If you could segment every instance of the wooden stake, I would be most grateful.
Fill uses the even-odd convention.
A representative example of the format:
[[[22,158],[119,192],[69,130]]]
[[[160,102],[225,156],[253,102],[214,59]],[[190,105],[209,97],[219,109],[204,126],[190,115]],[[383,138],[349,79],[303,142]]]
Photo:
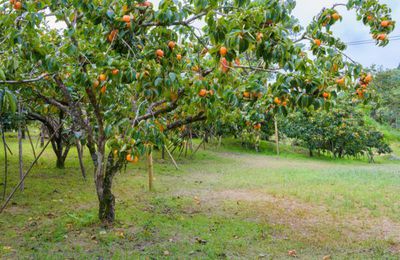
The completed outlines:
[[[28,136],[29,141],[30,141],[31,148],[34,156],[34,160],[36,157],[36,153],[35,149],[30,133],[28,126],[25,126],[26,131]]]
[[[35,164],[36,164],[38,160],[44,152],[49,144],[50,144],[51,140],[54,136],[58,130],[60,127],[61,129],[62,124],[61,123],[44,146],[41,151],[31,164],[27,171],[26,172],[23,176],[22,180],[15,186],[13,190],[7,198],[5,202],[1,208],[0,207],[0,212],[1,214],[10,201],[13,196],[30,172]],[[3,141],[5,141],[4,139]]]
[[[166,150],[174,165],[177,170],[179,169],[179,168],[177,164],[169,150],[167,146],[164,145],[165,149]]]
[[[203,144],[204,140],[201,141],[201,142],[195,150],[191,156],[192,158],[194,156],[201,146]]]
[[[23,155],[22,138],[22,128],[21,124],[22,116],[22,109],[20,99],[18,102],[18,113],[19,117],[18,128],[18,147],[19,155],[19,172],[20,180],[22,180],[23,176],[23,160],[22,153]],[[23,191],[24,189],[24,182],[22,182],[20,186],[20,190]]]
[[[152,191],[153,189],[153,162],[152,151],[149,151],[148,155],[147,153],[148,169],[148,174],[149,190]]]
[[[276,148],[277,154],[279,157],[279,141],[278,126],[276,116],[274,118],[275,132],[275,136]]]

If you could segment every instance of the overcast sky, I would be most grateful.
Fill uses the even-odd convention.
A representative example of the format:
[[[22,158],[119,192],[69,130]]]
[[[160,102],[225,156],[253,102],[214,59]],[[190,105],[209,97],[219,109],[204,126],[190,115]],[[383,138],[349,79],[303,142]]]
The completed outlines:
[[[379,47],[372,43],[362,45],[348,46],[346,53],[352,58],[365,66],[369,66],[373,64],[381,65],[385,68],[396,68],[400,63],[400,39],[389,43],[386,47]],[[333,26],[332,30],[336,36],[338,36],[345,42],[350,42],[362,40],[367,40],[371,39],[369,32],[368,27],[364,26],[362,22],[356,20],[355,12],[348,12],[345,7],[340,7],[337,9],[343,17],[343,21]],[[316,14],[324,7],[329,7],[336,3],[346,2],[347,1],[333,0],[297,0],[297,5],[293,15],[297,17],[303,26],[307,25],[315,14]],[[396,0],[380,0],[380,2],[388,4],[392,9],[392,15],[393,19],[397,20],[397,27],[390,37],[400,35],[400,1]]]

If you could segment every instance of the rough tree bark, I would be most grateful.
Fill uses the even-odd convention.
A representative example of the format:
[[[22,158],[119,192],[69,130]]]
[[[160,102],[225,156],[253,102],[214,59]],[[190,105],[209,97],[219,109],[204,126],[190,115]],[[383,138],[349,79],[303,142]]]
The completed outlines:
[[[28,118],[34,120],[40,121],[46,129],[50,136],[54,136],[51,141],[52,148],[57,158],[56,163],[56,167],[60,169],[65,169],[65,161],[69,152],[71,144],[68,141],[65,133],[64,132],[64,127],[57,127],[62,124],[65,117],[65,113],[60,110],[59,117],[57,120],[34,112],[28,112]],[[55,135],[52,134],[57,131]],[[43,130],[40,132],[44,132]]]
[[[106,162],[106,166],[104,163],[100,163],[95,171],[96,177],[95,181],[96,187],[99,203],[99,219],[105,224],[112,224],[115,219],[115,198],[112,193],[112,189],[113,179],[115,175],[121,168],[123,164],[120,159],[115,160],[114,156],[111,151],[108,156]],[[102,158],[103,154],[98,153],[100,154],[98,159]],[[100,173],[104,173],[100,175]]]

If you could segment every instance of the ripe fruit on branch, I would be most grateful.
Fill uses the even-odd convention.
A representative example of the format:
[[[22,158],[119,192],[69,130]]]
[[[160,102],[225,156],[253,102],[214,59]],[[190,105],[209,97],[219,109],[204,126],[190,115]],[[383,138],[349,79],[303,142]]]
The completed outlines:
[[[336,84],[341,85],[341,86],[345,84],[345,78],[343,77],[341,78],[336,80]]]
[[[321,40],[317,39],[314,39],[314,41],[315,45],[320,46],[321,44]]]
[[[105,81],[107,78],[108,77],[104,74],[100,74],[99,76],[99,80],[101,81]]]
[[[108,40],[109,42],[113,42],[117,36],[118,32],[118,31],[119,30],[116,29],[112,30],[108,36]]]
[[[222,57],[220,61],[221,69],[224,73],[225,73],[229,71],[229,64],[227,60],[225,60],[227,59],[223,57],[223,59]]]
[[[100,84],[101,83],[97,80],[96,79],[93,83],[93,88],[97,88]]]
[[[252,127],[256,130],[260,130],[261,128],[261,124],[259,123],[256,124]]]
[[[326,92],[325,93],[324,91],[323,96],[325,99],[329,98],[330,94]]]
[[[210,90],[206,92],[212,96],[214,95],[214,90],[210,89],[212,90]]]
[[[207,90],[205,89],[201,89],[199,92],[199,96],[201,97],[205,97],[207,93]]]
[[[363,80],[366,84],[369,84],[371,82],[373,78],[371,74],[369,74],[371,73],[367,74]]]
[[[197,65],[196,65],[192,67],[192,71],[197,72],[201,71],[200,70],[199,66]]]
[[[373,20],[373,16],[372,15],[368,15],[367,18],[368,21],[372,21]]]
[[[387,36],[385,33],[381,33],[383,34],[378,34],[376,37],[377,40],[386,40]]]
[[[112,75],[116,76],[117,75],[119,74],[119,70],[117,69],[113,69],[112,71]]]
[[[164,52],[160,49],[157,49],[156,52],[157,57],[162,58],[164,56]]]
[[[286,107],[287,105],[287,101],[283,101],[282,104],[282,106]]]
[[[129,162],[133,163],[137,163],[139,159],[137,158],[139,157],[135,156],[134,157],[130,154],[129,153],[126,157],[126,160]]]
[[[261,41],[263,37],[263,33],[259,32],[259,34],[258,32],[256,38],[257,42],[260,42]]]
[[[106,88],[105,84],[101,89],[101,93],[104,94],[105,93],[107,88]]]
[[[240,66],[240,59],[238,58],[235,59],[235,64],[238,66]]]
[[[282,104],[281,103],[281,102],[280,98],[276,97],[274,99],[274,103],[278,105]]]
[[[223,58],[227,53],[227,48],[223,46],[222,46],[219,51],[220,54]]]
[[[340,15],[338,13],[334,13],[333,15],[332,13],[332,18],[336,21],[340,19]]]
[[[384,27],[388,27],[390,25],[390,21],[386,20],[385,20],[381,22],[381,26]]]
[[[243,93],[243,97],[245,98],[249,98],[250,96],[250,92],[246,91],[244,92]]]
[[[22,3],[18,1],[14,3],[14,9],[16,10],[20,10],[22,7]]]
[[[130,16],[128,15],[124,15],[122,19],[124,22],[129,23],[130,21]]]
[[[171,50],[174,49],[174,48],[176,44],[174,41],[169,41],[168,44],[168,46]]]
[[[179,62],[182,58],[182,55],[181,54],[177,54],[176,57]]]

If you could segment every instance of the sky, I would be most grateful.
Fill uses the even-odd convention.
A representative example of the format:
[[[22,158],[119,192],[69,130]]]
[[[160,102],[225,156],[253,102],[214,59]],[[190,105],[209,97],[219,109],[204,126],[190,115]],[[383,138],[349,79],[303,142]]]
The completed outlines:
[[[348,55],[354,60],[367,67],[375,64],[384,68],[389,69],[398,67],[400,63],[400,39],[389,43],[386,47],[379,47],[374,44],[376,43],[370,43],[361,45],[349,46],[345,52]],[[364,26],[362,22],[356,20],[355,12],[351,11],[350,12],[344,7],[338,7],[338,12],[343,16],[343,21],[334,25],[332,28],[334,35],[340,37],[344,43],[349,42],[372,39],[369,33],[368,27]],[[329,7],[336,3],[345,3],[347,0],[296,0],[297,4],[295,9],[293,15],[298,18],[302,26],[306,27],[315,15],[324,7]],[[396,0],[380,0],[379,2],[388,4],[392,9],[392,16],[394,20],[397,20],[398,25],[390,37],[400,35],[400,1]],[[156,9],[160,0],[148,0],[153,3]],[[63,24],[56,24],[55,21],[49,21],[56,27],[63,27]],[[198,26],[201,27],[201,21]]]
[[[349,46],[345,52],[347,54],[353,59],[365,66],[369,66],[373,64],[381,65],[385,68],[396,68],[400,63],[400,40],[390,42],[386,47],[379,47],[372,43],[360,45]],[[338,7],[337,10],[343,16],[343,21],[334,25],[332,28],[334,35],[340,37],[344,43],[363,40],[370,40],[371,38],[368,27],[364,26],[362,22],[356,20],[355,12],[351,11],[350,12],[344,7]],[[344,3],[347,1],[333,0],[326,0],[322,1],[318,0],[297,0],[297,4],[295,9],[293,15],[299,19],[301,25],[305,26],[310,22],[314,15],[318,13],[323,7],[329,7],[336,3]],[[400,1],[396,0],[380,0],[381,3],[388,4],[392,9],[392,18],[397,21],[397,26],[389,37],[400,35]]]

